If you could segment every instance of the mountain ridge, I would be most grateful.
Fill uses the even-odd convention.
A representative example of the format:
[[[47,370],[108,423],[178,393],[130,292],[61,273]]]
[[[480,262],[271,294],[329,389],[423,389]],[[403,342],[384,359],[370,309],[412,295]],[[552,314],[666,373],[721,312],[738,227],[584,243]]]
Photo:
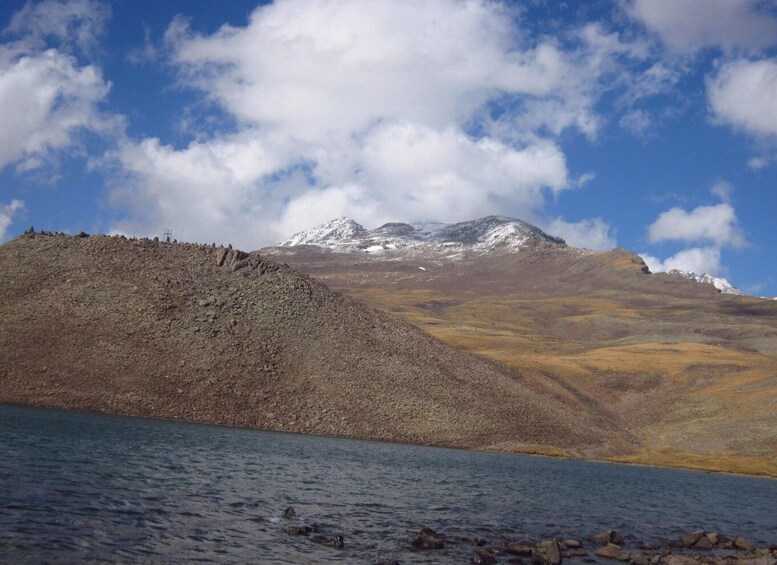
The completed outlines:
[[[569,247],[562,238],[548,234],[536,226],[522,220],[505,216],[492,215],[473,220],[455,223],[430,222],[413,224],[400,222],[389,222],[369,231],[349,217],[341,217],[297,233],[277,244],[277,247],[313,246],[339,253],[366,253],[377,259],[397,259],[404,255],[452,260],[460,259],[467,255],[500,252],[514,252],[532,245],[555,245]],[[745,294],[726,279],[705,273],[696,273],[675,268],[667,273],[681,276],[701,284],[711,285],[723,294],[741,295]],[[570,248],[580,253],[594,253],[584,248]]]
[[[440,223],[420,223],[412,224],[397,222],[386,223],[372,230],[368,230],[350,218],[344,217],[335,219],[310,229],[299,232],[277,245],[281,247],[293,247],[303,245],[310,245],[339,252],[366,253],[379,257],[383,255],[390,257],[400,253],[424,254],[455,258],[464,253],[487,253],[497,249],[515,250],[534,244],[566,246],[564,239],[549,235],[540,229],[524,221],[503,216],[488,216],[474,220],[450,224]]]
[[[612,457],[620,461],[777,475],[777,384],[774,369],[777,364],[777,301],[724,293],[707,280],[701,282],[680,273],[651,273],[641,256],[623,249],[593,253],[562,245],[540,244],[480,253],[436,254],[390,252],[344,253],[313,245],[264,248],[266,256],[288,263],[356,299],[402,317],[460,349],[484,355],[523,372],[539,373],[559,382],[594,409],[606,412],[619,429],[638,438],[629,455]]]

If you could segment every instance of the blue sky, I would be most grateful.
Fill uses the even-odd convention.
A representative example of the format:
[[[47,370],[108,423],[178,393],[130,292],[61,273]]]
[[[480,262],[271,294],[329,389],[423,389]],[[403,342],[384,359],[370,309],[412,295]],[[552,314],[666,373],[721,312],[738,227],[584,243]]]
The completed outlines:
[[[619,0],[578,3],[435,0],[281,0],[265,4],[243,1],[50,0],[39,2],[4,1],[0,7],[0,223],[0,240],[10,239],[32,225],[37,229],[155,235],[170,227],[179,240],[230,243],[253,250],[333,218],[346,215],[371,228],[388,221],[460,221],[501,213],[530,221],[574,245],[600,250],[620,246],[642,254],[654,271],[677,268],[723,276],[750,294],[777,295],[777,2],[757,0]]]

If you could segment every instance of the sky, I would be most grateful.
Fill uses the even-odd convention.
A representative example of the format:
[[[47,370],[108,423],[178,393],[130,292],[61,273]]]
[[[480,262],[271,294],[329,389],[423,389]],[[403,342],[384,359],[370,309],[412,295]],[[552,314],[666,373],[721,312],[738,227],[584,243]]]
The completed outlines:
[[[601,251],[620,246],[641,254],[654,272],[676,268],[725,277],[747,294],[777,296],[777,0],[594,0],[587,2],[457,0],[277,0],[273,2],[182,0],[47,0],[35,2],[4,0],[0,9],[0,242],[15,237],[32,225],[36,230],[159,236],[168,228],[179,241],[230,243],[247,251],[269,245],[336,217],[348,216],[370,229],[390,221],[465,221],[492,214],[522,218],[575,245]]]

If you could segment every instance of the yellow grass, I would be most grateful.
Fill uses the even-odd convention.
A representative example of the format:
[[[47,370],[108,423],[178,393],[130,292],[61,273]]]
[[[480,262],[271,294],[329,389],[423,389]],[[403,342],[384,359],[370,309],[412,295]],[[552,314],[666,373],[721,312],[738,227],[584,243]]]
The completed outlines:
[[[630,455],[623,455],[606,458],[607,461],[632,464],[710,471],[762,476],[777,478],[777,457],[748,457],[726,454],[699,455],[690,453],[665,449],[667,450],[651,451]]]

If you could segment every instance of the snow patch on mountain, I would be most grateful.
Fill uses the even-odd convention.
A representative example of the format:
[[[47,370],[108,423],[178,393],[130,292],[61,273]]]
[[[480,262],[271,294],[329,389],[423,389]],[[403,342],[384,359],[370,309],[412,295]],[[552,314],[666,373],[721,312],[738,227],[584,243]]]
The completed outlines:
[[[435,223],[388,223],[369,231],[350,218],[339,218],[305,231],[297,233],[278,245],[285,247],[311,245],[342,252],[357,252],[376,254],[400,250],[410,252],[432,252],[451,255],[465,251],[488,252],[495,249],[518,250],[535,241],[564,246],[564,240],[547,234],[535,226],[517,219],[501,216],[489,216],[475,220],[453,224]]]
[[[715,277],[707,273],[699,274],[687,271],[676,269],[668,271],[671,274],[675,274],[680,275],[700,283],[707,284],[711,284],[723,294],[740,295],[746,294],[732,285],[727,279],[720,277]]]

